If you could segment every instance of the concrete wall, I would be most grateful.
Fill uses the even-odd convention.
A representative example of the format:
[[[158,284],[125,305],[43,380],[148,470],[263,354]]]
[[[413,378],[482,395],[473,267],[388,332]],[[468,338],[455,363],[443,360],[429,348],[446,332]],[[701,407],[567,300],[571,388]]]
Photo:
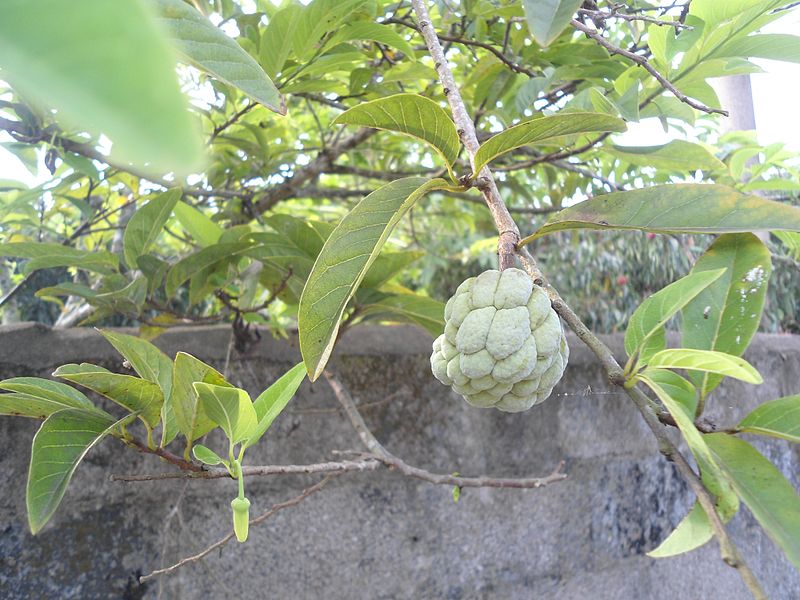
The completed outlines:
[[[359,403],[374,403],[363,411],[368,424],[387,447],[410,463],[436,471],[514,476],[545,475],[562,459],[569,479],[540,490],[469,489],[455,505],[448,487],[434,486],[385,471],[342,476],[314,497],[253,529],[246,545],[232,544],[160,581],[139,586],[134,578],[204,548],[230,530],[229,503],[236,489],[230,480],[169,481],[128,484],[108,481],[110,473],[155,473],[168,469],[155,458],[124,450],[115,440],[106,440],[85,459],[52,522],[34,539],[27,530],[24,497],[30,443],[38,423],[22,418],[0,418],[0,598],[337,598],[658,599],[749,598],[735,571],[721,563],[715,543],[687,556],[656,561],[644,556],[678,523],[693,501],[672,467],[660,457],[636,410],[623,395],[609,388],[591,356],[571,337],[571,363],[553,398],[521,416],[472,409],[433,379],[428,367],[429,337],[411,328],[359,328],[341,341],[333,364]],[[309,463],[330,459],[332,450],[359,449],[359,442],[325,383],[307,384],[260,445],[248,452],[248,464]],[[94,330],[52,331],[33,324],[0,328],[0,376],[45,375],[60,363],[89,361],[120,369],[120,360]],[[712,404],[711,417],[729,425],[760,402],[800,390],[800,337],[759,336],[748,355],[768,381],[762,386],[727,385]],[[800,578],[744,509],[731,524],[733,536],[772,599],[800,598]],[[255,394],[300,358],[294,342],[276,341],[267,334],[253,350],[230,361],[231,380]],[[222,367],[230,336],[227,328],[173,330],[156,341],[169,355],[183,349]],[[293,496],[317,479],[307,476],[250,479],[247,490],[255,512]],[[757,443],[798,486],[799,451],[786,442]],[[609,337],[609,344],[620,351],[621,337]]]

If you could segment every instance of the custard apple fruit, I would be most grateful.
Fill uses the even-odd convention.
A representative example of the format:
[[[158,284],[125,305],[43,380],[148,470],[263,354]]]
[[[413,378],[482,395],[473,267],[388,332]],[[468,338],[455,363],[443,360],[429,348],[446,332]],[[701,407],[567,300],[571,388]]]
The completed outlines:
[[[434,341],[431,365],[434,377],[464,397],[469,404],[478,407],[494,407],[505,412],[519,412],[545,400],[562,376],[567,363],[569,351],[560,319],[551,306],[547,294],[541,287],[534,285],[530,277],[521,269],[511,268],[503,271],[490,270],[464,281],[445,305],[445,332]]]

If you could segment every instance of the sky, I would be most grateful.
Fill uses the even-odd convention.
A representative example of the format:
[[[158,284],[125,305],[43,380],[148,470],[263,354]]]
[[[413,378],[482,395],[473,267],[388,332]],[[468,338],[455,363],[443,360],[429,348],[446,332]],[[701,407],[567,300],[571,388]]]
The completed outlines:
[[[790,150],[800,152],[800,120],[796,116],[797,99],[800,95],[800,64],[763,60],[754,60],[765,72],[751,75],[751,82],[758,139],[764,145],[778,142],[785,143]],[[630,123],[627,133],[614,137],[616,143],[632,146],[646,146],[666,143],[677,136],[674,132],[665,133],[657,119],[647,119],[637,123]],[[38,176],[30,173],[17,158],[0,147],[0,180],[7,179],[21,181],[30,186],[38,185],[48,180],[49,174],[41,164]],[[800,28],[800,10],[796,10],[779,21],[765,28],[763,32],[795,34]],[[11,141],[10,136],[0,132],[0,141]]]

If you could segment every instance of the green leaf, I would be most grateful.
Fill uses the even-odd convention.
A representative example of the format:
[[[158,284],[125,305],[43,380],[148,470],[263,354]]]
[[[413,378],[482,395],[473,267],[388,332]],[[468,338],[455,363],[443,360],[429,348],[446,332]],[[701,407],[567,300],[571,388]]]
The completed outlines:
[[[224,430],[232,445],[247,441],[255,431],[258,425],[258,419],[252,402],[247,392],[242,389],[199,382],[194,382],[194,387],[205,412],[211,420]]]
[[[159,385],[164,399],[161,409],[162,433],[161,447],[165,446],[173,440],[178,432],[172,405],[173,363],[163,352],[147,340],[129,335],[106,330],[100,332],[128,362],[141,378]]]
[[[714,58],[725,57],[735,57],[758,58],[800,63],[800,37],[787,34],[758,34],[744,37],[739,37],[724,44],[713,52]]]
[[[263,28],[260,43],[259,62],[270,76],[275,77],[279,75],[293,46],[296,33],[296,26],[303,13],[303,7],[296,4],[290,4],[270,18],[267,27]]]
[[[707,515],[699,503],[695,503],[691,510],[670,535],[655,549],[646,554],[652,558],[661,558],[673,556],[690,551],[707,543],[713,536],[713,530]]]
[[[365,4],[367,0],[316,0],[304,8],[297,19],[293,22],[294,30],[292,34],[293,48],[296,55],[304,62],[312,56],[322,38],[331,31],[335,31],[338,25],[350,14],[356,9]]]
[[[436,102],[418,94],[403,93],[378,99],[360,104],[338,115],[332,124],[347,124],[403,133],[424,141],[431,145],[444,160],[447,166],[451,168],[459,153],[460,141],[455,125],[446,111]]]
[[[85,285],[72,282],[63,282],[57,285],[41,288],[35,292],[35,296],[42,298],[47,298],[61,296],[69,296],[71,295],[89,300],[93,300],[98,295],[97,291]]]
[[[657,331],[662,331],[667,321],[704,289],[724,274],[724,268],[719,270],[691,274],[672,283],[643,301],[631,317],[625,332],[625,350],[632,358]],[[650,348],[648,353],[640,352],[639,362],[645,362],[655,351],[663,349],[663,345],[659,348]]]
[[[136,265],[147,280],[147,294],[153,294],[161,285],[164,279],[166,273],[169,267],[169,263],[153,255],[146,254],[138,257]]]
[[[84,394],[72,387],[58,382],[36,377],[15,377],[0,382],[0,389],[12,392],[0,395],[0,414],[41,418],[45,418],[58,411],[69,408],[104,413],[99,408],[95,407]]]
[[[655,146],[639,146],[629,147],[613,145],[601,148],[606,152],[629,164],[638,166],[664,170],[675,170],[693,172],[699,169],[726,171],[726,165],[700,144],[681,140],[674,140],[666,144]]]
[[[179,200],[174,209],[174,214],[181,225],[200,246],[208,246],[217,243],[223,231],[221,227],[196,208],[185,203]]]
[[[693,371],[707,372],[735,378],[751,384],[762,384],[763,380],[757,370],[742,358],[720,352],[704,350],[682,349],[668,349],[660,351],[651,357],[648,364],[648,369],[682,369]]]
[[[381,320],[408,322],[419,326],[423,328],[434,337],[440,335],[444,329],[445,324],[444,317],[444,304],[431,298],[417,294],[393,294],[366,305],[362,309],[363,313],[368,317],[372,316]]]
[[[394,181],[376,190],[359,202],[339,224],[327,240],[315,263],[302,294],[298,314],[298,326],[301,350],[311,381],[316,380],[324,369],[334,345],[342,316],[349,300],[355,292],[370,266],[376,258],[397,222],[414,203],[426,193],[448,183],[441,179],[427,180],[421,177],[411,177]]]
[[[672,416],[682,435],[693,454],[704,477],[704,483],[708,482],[709,489],[717,496],[725,496],[730,494],[727,483],[718,466],[705,440],[705,436],[699,432],[694,423],[693,413],[688,412],[682,402],[676,401],[665,388],[649,376],[654,370],[649,368],[637,376],[638,380],[650,387]]]
[[[392,278],[409,265],[422,257],[425,253],[421,251],[401,251],[397,252],[381,252],[367,272],[361,284],[361,288],[377,288]]]
[[[652,381],[656,383],[676,402],[683,408],[688,415],[695,415],[697,403],[697,390],[693,384],[683,377],[672,371],[664,369],[647,370],[647,377]]]
[[[283,410],[294,395],[306,376],[305,364],[301,362],[287,372],[257,397],[253,404],[258,422],[257,426],[245,444],[251,446],[257,443],[271,425],[274,420]]]
[[[229,386],[222,374],[212,367],[192,356],[183,352],[177,352],[173,367],[173,382],[171,403],[179,431],[185,436],[190,443],[204,435],[216,426],[206,414],[198,399],[198,395],[193,385],[194,381],[212,384],[219,386]]]
[[[722,268],[726,269],[725,274],[704,290],[682,309],[682,347],[719,351],[741,357],[758,328],[765,302],[768,282],[772,270],[770,252],[755,234],[743,234],[728,234],[720,236],[698,260],[692,269],[692,273],[711,272]],[[711,374],[693,374],[692,378],[698,386],[702,397],[707,396],[720,382],[722,378]]]
[[[327,45],[331,47],[339,43],[354,40],[370,40],[400,50],[410,61],[415,61],[416,57],[413,47],[406,39],[388,26],[368,21],[359,21],[355,23],[348,24],[338,30],[333,36]]]
[[[520,246],[552,232],[577,229],[604,229],[637,230],[660,233],[732,233],[759,230],[777,230],[800,231],[800,209],[789,205],[741,193],[731,188],[716,184],[668,184],[598,196],[556,213],[537,232],[521,241]]]
[[[765,435],[786,440],[800,444],[800,395],[793,395],[766,402],[755,409],[744,418],[737,426],[737,430],[748,433]]]
[[[707,441],[718,463],[730,478],[733,487],[772,540],[779,546],[796,569],[800,569],[800,497],[792,486],[770,462],[748,443],[736,437],[721,433],[706,435]]]
[[[280,115],[286,115],[286,106],[283,98],[271,80],[260,66],[237,42],[215,26],[204,16],[195,9],[181,0],[156,0],[159,6],[160,20],[164,23],[169,34],[183,58],[193,65],[220,80],[241,90],[251,98]]]
[[[111,291],[97,294],[86,299],[89,303],[96,306],[120,313],[125,313],[138,314],[146,298],[148,285],[146,278],[142,276],[138,276],[132,281],[121,288]]]
[[[38,533],[55,512],[78,465],[92,447],[117,426],[131,417],[128,416],[115,423],[110,416],[78,409],[66,409],[50,415],[44,422],[34,437],[32,445],[31,459],[26,492],[26,498],[29,526],[33,534]]]
[[[137,267],[137,259],[147,252],[162,230],[181,195],[181,189],[171,189],[148,202],[146,205],[136,211],[127,224],[123,237],[123,251],[126,264],[132,269]]]
[[[67,380],[92,390],[102,395],[130,411],[139,414],[140,418],[152,429],[158,424],[163,397],[160,387],[156,384],[133,376],[112,373],[102,367],[87,363],[63,365],[57,368],[53,375]]]
[[[496,158],[517,148],[540,143],[551,142],[562,136],[595,132],[621,132],[626,130],[626,124],[620,119],[603,113],[574,112],[541,117],[515,125],[491,137],[480,146],[476,154],[474,175],[478,174],[483,167]]]
[[[137,0],[122,2],[107,2],[103,0],[84,0],[78,3],[66,3],[60,0],[40,0],[33,11],[28,0],[6,0],[3,4],[3,18],[0,24],[0,64],[4,77],[21,93],[58,110],[59,119],[73,128],[84,129],[95,135],[106,134],[114,143],[112,153],[118,160],[130,161],[152,172],[159,170],[187,174],[199,166],[202,154],[200,138],[187,109],[189,104],[179,91],[172,50],[144,2]]]
[[[221,262],[235,258],[254,245],[253,241],[240,241],[242,242],[223,243],[215,244],[204,248],[182,259],[173,265],[167,274],[165,288],[167,298],[173,297],[180,286],[186,281],[200,272]]]
[[[582,0],[523,0],[523,5],[530,32],[539,45],[545,47],[549,46],[569,24],[576,12],[582,4]]]
[[[228,461],[222,458],[209,448],[201,444],[197,444],[192,447],[192,453],[196,459],[205,464],[212,466],[220,464],[228,465]]]
[[[75,248],[56,243],[34,242],[11,242],[9,243],[0,243],[0,256],[14,257],[29,259],[22,268],[23,273],[27,274],[39,269],[55,267],[73,267],[108,275],[118,270],[118,257],[106,251],[82,251]]]
[[[325,241],[330,234],[324,235],[307,220],[283,214],[275,214],[264,219],[265,223],[277,232],[300,253],[314,260],[322,249]],[[256,237],[260,234],[252,234]]]
[[[800,261],[800,233],[792,232],[772,232],[782,243],[786,248],[790,256],[796,261]]]

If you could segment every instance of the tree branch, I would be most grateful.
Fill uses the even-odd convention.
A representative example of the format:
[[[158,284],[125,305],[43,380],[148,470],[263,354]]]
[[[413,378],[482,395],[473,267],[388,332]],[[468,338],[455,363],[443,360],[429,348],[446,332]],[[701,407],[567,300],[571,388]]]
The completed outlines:
[[[730,115],[726,110],[709,107],[702,103],[694,100],[679,90],[668,80],[655,69],[646,57],[634,53],[616,46],[607,40],[597,31],[574,19],[569,23],[576,29],[577,29],[606,49],[612,54],[616,54],[625,57],[641,66],[646,70],[660,83],[662,87],[669,91],[682,102],[700,111],[711,114],[719,114],[725,116]]]
[[[251,527],[258,526],[280,511],[297,505],[307,498],[323,489],[336,475],[328,475],[319,482],[302,491],[300,494],[286,501],[274,505],[269,509],[249,522]],[[200,560],[215,550],[222,547],[234,538],[234,532],[232,531],[224,537],[195,555],[190,556],[183,559],[169,567],[155,570],[146,575],[139,577],[139,583],[144,583],[149,580],[160,576],[170,574],[186,565]]]
[[[467,111],[458,87],[451,72],[439,39],[430,21],[430,17],[423,0],[412,0],[412,5],[417,16],[418,28],[424,39],[433,60],[451,110],[460,138],[468,153],[473,170],[475,166],[474,160],[479,144],[473,122]],[[500,270],[513,266],[515,262],[515,249],[520,237],[519,229],[505,206],[491,172],[488,167],[484,167],[477,175],[476,186],[482,193],[499,233],[498,253],[499,257]]]
[[[404,475],[420,479],[438,485],[448,485],[462,488],[471,487],[518,488],[524,489],[539,488],[565,479],[567,475],[561,472],[563,462],[559,463],[551,474],[544,477],[528,478],[497,478],[484,476],[478,477],[464,477],[448,474],[438,474],[410,465],[387,450],[368,428],[349,393],[342,383],[327,370],[324,375],[350,422],[369,452],[365,456],[378,461]]]

